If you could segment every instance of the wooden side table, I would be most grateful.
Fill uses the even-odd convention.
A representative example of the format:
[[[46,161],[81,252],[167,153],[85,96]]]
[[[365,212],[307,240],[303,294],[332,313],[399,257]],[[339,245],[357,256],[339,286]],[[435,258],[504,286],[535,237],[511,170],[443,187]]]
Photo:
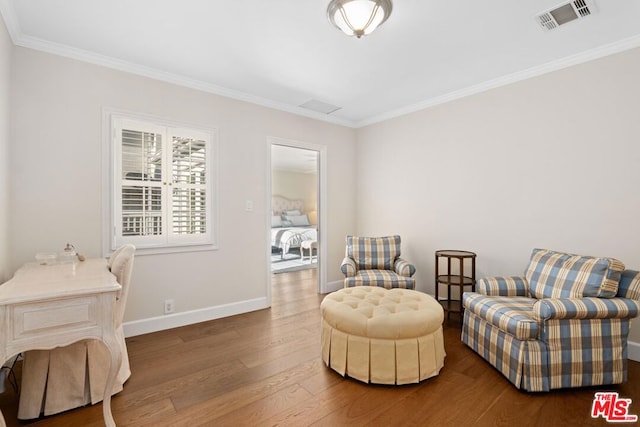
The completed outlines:
[[[471,291],[475,291],[476,278],[475,277],[475,265],[476,255],[474,252],[458,250],[439,250],[435,252],[435,297],[440,303],[447,314],[449,320],[451,312],[460,313],[461,321],[463,316],[462,295],[466,286],[471,286]],[[439,299],[439,289],[441,284],[447,286],[447,299]],[[459,299],[452,299],[451,290],[453,286],[459,287]],[[452,273],[452,259],[458,260],[458,273]],[[446,258],[446,271],[440,271],[440,263],[442,258]],[[470,275],[465,275],[465,264],[470,264]]]

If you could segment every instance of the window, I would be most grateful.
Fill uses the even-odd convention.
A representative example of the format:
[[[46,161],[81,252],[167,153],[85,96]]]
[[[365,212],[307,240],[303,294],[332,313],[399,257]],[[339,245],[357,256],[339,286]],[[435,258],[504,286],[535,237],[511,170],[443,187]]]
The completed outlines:
[[[150,248],[186,247],[196,245],[212,247],[215,242],[216,233],[214,229],[215,186],[213,180],[215,140],[215,132],[168,125],[146,120],[139,120],[121,116],[111,115],[112,144],[111,151],[113,178],[111,196],[111,250],[125,243],[132,243],[141,249]]]

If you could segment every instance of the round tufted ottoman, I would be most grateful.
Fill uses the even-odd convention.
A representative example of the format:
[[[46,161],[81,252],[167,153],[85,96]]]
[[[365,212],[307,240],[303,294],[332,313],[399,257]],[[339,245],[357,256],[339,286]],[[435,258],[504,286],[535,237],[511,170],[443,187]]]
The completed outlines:
[[[379,287],[361,286],[341,289],[326,296],[321,304],[322,322],[322,356],[325,364],[341,374],[366,382],[382,384],[400,384],[415,383],[438,374],[444,363],[445,354],[442,327],[444,316],[442,307],[433,297],[417,291],[397,288],[387,289]]]

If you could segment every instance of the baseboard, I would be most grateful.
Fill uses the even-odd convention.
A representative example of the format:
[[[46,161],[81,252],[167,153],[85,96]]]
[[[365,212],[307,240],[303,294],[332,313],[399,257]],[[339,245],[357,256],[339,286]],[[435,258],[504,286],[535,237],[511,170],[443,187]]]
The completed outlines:
[[[640,343],[635,342],[631,341],[628,341],[628,359],[631,360],[635,361],[640,362]]]
[[[328,293],[336,291],[344,287],[344,281],[342,280],[337,280],[339,281],[327,282],[326,287],[324,290]]]
[[[216,319],[268,308],[266,297],[249,300],[184,312],[166,315],[124,323],[123,326],[125,337],[130,337],[159,331],[188,325]]]

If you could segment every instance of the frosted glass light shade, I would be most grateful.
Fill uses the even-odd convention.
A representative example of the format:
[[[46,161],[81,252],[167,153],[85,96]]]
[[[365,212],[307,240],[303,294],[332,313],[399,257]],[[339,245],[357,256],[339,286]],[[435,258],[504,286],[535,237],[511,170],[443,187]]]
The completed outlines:
[[[392,9],[392,5],[391,0],[332,0],[329,5],[327,11],[329,21],[346,34],[351,36],[355,36],[359,38],[372,32],[389,17]]]

